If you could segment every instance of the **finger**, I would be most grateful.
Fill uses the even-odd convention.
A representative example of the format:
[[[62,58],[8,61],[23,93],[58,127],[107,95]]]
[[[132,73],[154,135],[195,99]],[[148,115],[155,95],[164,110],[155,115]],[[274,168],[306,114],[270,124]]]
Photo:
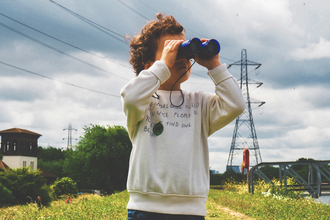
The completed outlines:
[[[201,42],[205,42],[211,40],[209,39],[203,39],[205,38],[201,39],[200,38]]]
[[[168,40],[170,41],[165,43],[167,44],[166,47],[169,52],[170,51],[177,51],[180,45],[183,41],[184,40]]]
[[[164,43],[164,47],[168,46],[171,41],[172,40],[166,40]]]
[[[172,50],[173,46],[174,48],[174,44],[173,40],[166,40],[164,44],[164,50],[166,48],[168,50]]]
[[[183,41],[184,40],[176,40],[175,47],[178,48],[179,48],[179,47]]]

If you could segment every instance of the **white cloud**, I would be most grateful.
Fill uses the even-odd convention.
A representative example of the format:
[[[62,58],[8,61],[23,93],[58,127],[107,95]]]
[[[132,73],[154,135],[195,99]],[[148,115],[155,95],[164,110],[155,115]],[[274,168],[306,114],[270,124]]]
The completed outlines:
[[[242,47],[248,50],[248,59],[262,63],[261,73],[257,78],[265,83],[256,95],[250,86],[250,95],[255,99],[265,101],[262,114],[258,114],[260,108],[253,111],[253,116],[263,161],[272,161],[295,160],[302,156],[317,159],[328,159],[324,153],[328,146],[327,142],[330,138],[329,88],[319,86],[330,82],[327,73],[329,66],[323,58],[330,58],[330,30],[328,23],[330,2],[326,0],[319,0],[303,2],[299,0],[254,0],[192,1],[188,4],[184,1],[141,1],[125,1],[148,18],[154,18],[155,10],[171,14],[187,29],[187,37],[195,37],[199,35],[218,39],[221,45],[221,62],[229,64],[240,59],[240,51]],[[76,137],[83,135],[83,127],[89,123],[104,125],[125,125],[126,119],[122,110],[120,98],[95,93],[29,74],[0,64],[0,89],[1,95],[0,128],[20,127],[34,131],[43,135],[38,142],[42,146],[66,147],[66,141],[61,139],[67,136],[67,132],[62,130],[70,123],[79,130],[72,135]],[[129,79],[135,76],[130,68],[80,52],[28,30],[1,17],[1,22],[32,36],[69,54],[115,74],[106,73],[50,50],[2,27],[0,39],[0,60],[31,71],[69,83],[111,94],[118,95],[120,90],[127,81],[113,74]],[[106,56],[118,62],[128,66],[128,47],[93,28],[48,2],[15,0],[17,1],[0,1],[0,6],[10,16],[62,40],[102,56]],[[147,21],[119,3],[94,2],[86,1],[58,0],[59,3],[84,16],[104,26],[121,34],[135,34]],[[234,122],[212,135],[209,140],[211,168],[223,172],[227,162],[234,126]],[[213,81],[207,76],[205,68],[200,68],[195,63],[192,76],[181,88],[185,90],[214,92]],[[240,76],[240,68],[229,69],[236,79]],[[238,155],[236,164],[240,164],[242,156]],[[285,55],[290,55],[290,60],[283,60]],[[250,77],[255,78],[251,73]]]
[[[320,37],[318,43],[308,43],[306,47],[302,48],[297,48],[294,50],[289,54],[291,59],[296,60],[300,60],[298,61],[305,60],[310,60],[326,58],[330,58],[330,41],[328,41],[322,37]]]

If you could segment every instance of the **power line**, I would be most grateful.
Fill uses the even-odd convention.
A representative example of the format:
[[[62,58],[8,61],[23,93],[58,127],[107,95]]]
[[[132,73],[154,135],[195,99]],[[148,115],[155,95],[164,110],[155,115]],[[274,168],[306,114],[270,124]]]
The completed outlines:
[[[52,3],[64,10],[80,19],[90,25],[107,34],[109,34],[108,32],[104,31],[105,30],[106,30],[117,35],[126,39],[126,37],[115,32],[96,23],[89,19],[88,19],[81,15],[72,11],[58,3],[52,0],[48,0]],[[116,0],[120,3],[138,15],[147,20],[149,20],[149,18],[148,18],[130,6],[125,3],[121,0]],[[156,10],[149,6],[145,3],[140,0],[138,1],[143,4],[156,12],[158,12]],[[110,37],[111,36],[120,41],[123,42],[127,45],[129,44],[125,41],[123,41],[110,34]],[[220,58],[233,62],[235,62],[233,60],[220,56]],[[190,29],[186,28],[188,30],[201,36],[203,36],[202,35]],[[221,43],[224,45],[232,47],[239,48],[237,47]]]
[[[0,61],[1,64],[17,69],[34,75],[48,79],[64,84],[78,88],[90,91],[101,94],[115,97],[120,98],[120,96],[119,95],[115,95],[99,91],[91,89],[74,84],[65,82],[60,80],[55,79],[41,74],[24,69],[7,63]]]
[[[145,3],[140,0],[138,0],[139,2],[143,4],[147,7],[156,12],[158,11],[156,10],[148,5],[148,4]]]
[[[117,0],[117,1],[129,9],[137,14],[143,18],[147,20],[148,20],[150,19],[144,16],[144,15],[140,13],[136,10],[131,7],[122,1],[121,0]]]
[[[47,44],[40,41],[21,32],[4,24],[0,22],[0,26],[2,26],[16,33],[33,41],[57,52],[63,55],[64,55],[90,66],[114,75],[123,79],[128,80],[128,79],[121,77],[113,73],[107,71],[94,65],[75,57],[64,52]],[[19,23],[22,24],[22,25],[32,29],[53,39],[57,40],[65,44],[67,44],[75,48],[78,48],[65,42],[61,40],[44,33],[38,30],[13,19],[1,13],[0,14],[1,15],[8,18],[9,19]],[[191,73],[200,77],[207,78],[206,76],[203,76],[193,72]],[[119,64],[123,66],[124,65],[119,63],[117,64]],[[130,68],[130,67],[125,66],[125,67]],[[115,62],[113,63],[117,63],[118,62]],[[85,52],[83,49],[82,50]]]
[[[128,66],[113,60],[103,56],[98,55],[83,49],[79,47],[73,45],[64,41],[54,37],[39,30],[23,23],[8,16],[3,14],[4,13],[0,13],[1,16],[6,17],[6,18],[11,20],[22,25],[35,31],[46,36],[64,44],[74,48],[76,49],[84,52],[102,59],[107,60],[111,62],[115,63],[128,68],[132,68]]]
[[[141,1],[141,0],[137,0],[141,3],[152,10],[157,13],[158,11],[151,7],[147,4]],[[147,18],[140,13],[133,9],[131,10],[136,13],[142,17],[148,20],[148,18]],[[185,29],[190,31],[200,36],[204,36],[192,30],[187,28],[185,28]],[[221,56],[219,56],[221,58],[232,62],[236,62],[235,61]],[[232,46],[227,44],[221,43],[221,45],[225,45],[231,47],[237,48],[239,47]],[[122,3],[123,4],[126,4],[121,2],[123,1],[120,0],[116,0]],[[127,7],[129,7],[128,5]]]
[[[118,33],[104,27],[91,20],[86,18],[83,16],[79,14],[74,12],[60,4],[52,0],[48,0],[52,3],[64,10],[80,19],[90,25],[107,34],[109,33],[103,30],[105,30],[109,31],[121,37],[125,38],[125,36],[118,34]],[[149,20],[149,18],[148,18],[130,6],[125,3],[121,0],[116,0],[120,3],[138,15],[147,20]],[[158,12],[156,10],[149,6],[145,3],[140,0],[138,1],[143,4],[156,12]],[[221,58],[229,61],[234,62],[233,60],[220,56],[219,57]],[[186,29],[188,30],[199,35],[201,34],[187,28]],[[122,42],[124,42],[123,41],[115,37],[118,40]],[[126,43],[128,42],[124,41],[126,45],[128,44]],[[109,35],[113,37],[115,36],[111,35]],[[232,47],[234,46],[226,45]]]
[[[114,75],[122,79],[129,80],[119,75],[113,73],[89,63],[71,55],[60,50],[34,38],[23,33],[0,22],[0,26],[2,26],[16,33],[33,41],[37,43],[54,51],[71,58],[75,60],[85,64],[101,71],[104,72]]]
[[[33,41],[57,52],[61,54],[69,57],[90,66],[95,68],[101,71],[109,73],[126,80],[129,80],[113,73],[107,71],[101,68],[82,60],[64,52],[47,44],[40,41],[23,33],[4,24],[0,22],[0,25],[16,33],[29,39]],[[99,57],[99,58],[106,59],[112,62],[117,63],[117,62],[101,56],[99,56],[90,52],[73,45],[47,34],[32,27],[7,16],[1,13],[0,14],[1,15],[11,20],[31,29],[39,33],[65,44],[74,48],[90,54]],[[51,0],[50,0],[51,2],[64,9],[72,14],[77,15],[81,18],[82,18],[97,25],[96,23],[76,13],[75,13],[61,5]],[[133,10],[133,11],[141,16],[146,19],[148,19],[145,17],[135,10]],[[118,64],[129,68],[131,68],[122,64],[118,63]],[[194,73],[193,74],[201,77],[204,77]],[[141,1],[139,1],[143,4],[147,6],[146,4]],[[232,61],[232,60],[222,57],[223,58]],[[124,37],[124,36],[117,34],[120,36]],[[121,2],[122,3],[125,5],[125,3]]]
[[[125,36],[122,35],[103,26],[98,24],[87,18],[79,14],[74,12],[60,4],[52,0],[48,0],[52,3],[58,7],[69,13],[74,16],[88,24],[95,28],[112,37],[125,44],[125,45],[129,45],[128,44],[126,41],[119,38],[113,35],[114,34],[125,39]]]

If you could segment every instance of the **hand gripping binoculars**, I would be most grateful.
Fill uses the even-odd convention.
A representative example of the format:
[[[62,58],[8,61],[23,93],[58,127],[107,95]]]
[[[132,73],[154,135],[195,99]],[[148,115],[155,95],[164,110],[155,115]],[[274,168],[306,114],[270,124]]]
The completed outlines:
[[[209,40],[201,43],[200,39],[196,38],[192,38],[181,43],[179,47],[178,53],[178,57],[182,57],[183,56],[189,59],[193,58],[196,54],[201,58],[203,59],[207,59],[213,56],[218,54],[220,51],[220,45],[218,41],[214,39]]]

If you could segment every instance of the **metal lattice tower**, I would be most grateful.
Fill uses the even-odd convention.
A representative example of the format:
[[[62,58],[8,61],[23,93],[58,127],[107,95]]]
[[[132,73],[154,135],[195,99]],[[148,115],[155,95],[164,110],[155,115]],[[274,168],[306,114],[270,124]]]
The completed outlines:
[[[249,80],[248,75],[248,66],[258,66],[254,69],[258,69],[262,64],[247,60],[247,53],[246,49],[241,49],[241,60],[229,65],[228,68],[229,68],[233,65],[240,65],[241,67],[240,87],[246,102],[246,106],[245,110],[236,120],[230,151],[227,164],[227,169],[233,167],[233,162],[236,156],[242,151],[246,148],[248,148],[250,152],[250,156],[251,160],[254,156],[255,164],[262,162],[257,136],[254,124],[253,119],[251,104],[258,104],[258,108],[266,102],[252,101],[250,100],[249,89],[249,84],[258,84],[257,88],[261,86],[263,83]],[[242,125],[247,126],[243,128]]]
[[[66,130],[68,130],[67,145],[67,149],[72,149],[72,130],[77,131],[77,129],[73,128],[71,123],[69,123],[68,128],[64,128],[63,131]],[[63,140],[65,139],[64,137]]]

